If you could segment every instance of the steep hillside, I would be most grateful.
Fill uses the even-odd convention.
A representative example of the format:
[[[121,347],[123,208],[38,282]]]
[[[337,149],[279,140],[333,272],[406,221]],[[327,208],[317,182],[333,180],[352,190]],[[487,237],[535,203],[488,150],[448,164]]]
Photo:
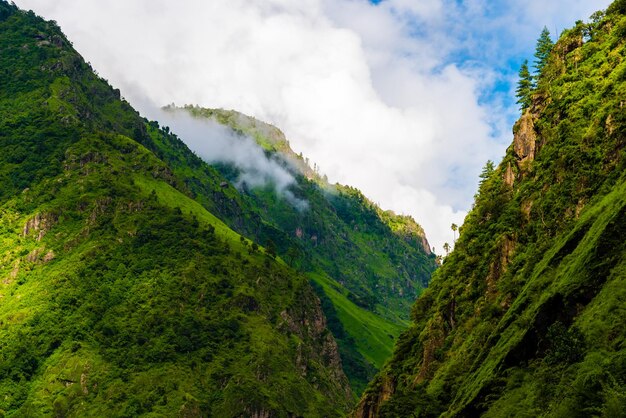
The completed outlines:
[[[626,227],[626,0],[615,1],[605,13],[595,14],[589,24],[578,23],[563,34],[552,49],[531,96],[530,106],[514,126],[514,140],[497,169],[486,167],[474,207],[465,220],[458,242],[412,310],[413,325],[398,341],[392,358],[366,391],[356,412],[356,417],[443,416],[533,417],[540,416],[581,417],[596,416],[623,417],[626,394]]]
[[[375,372],[391,354],[395,338],[408,326],[408,312],[416,297],[426,285],[435,266],[435,260],[422,229],[412,218],[383,211],[355,188],[329,183],[304,158],[293,151],[283,133],[275,127],[234,111],[217,110],[188,106],[184,108],[166,108],[172,115],[191,114],[198,122],[197,132],[206,126],[200,122],[208,119],[229,127],[242,138],[233,135],[232,141],[243,140],[243,136],[253,138],[267,158],[285,168],[295,179],[287,190],[292,199],[279,196],[271,183],[260,188],[240,184],[241,170],[232,164],[220,163],[213,165],[233,184],[239,184],[246,222],[239,222],[229,211],[230,206],[216,207],[216,212],[239,232],[264,244],[271,243],[289,264],[305,273],[316,287],[333,333],[339,344],[345,369],[354,389],[360,393]]]
[[[193,155],[180,140],[143,119],[81,59],[54,22],[47,22],[0,0],[0,416],[209,416],[232,417],[340,416],[353,401],[334,338],[327,329],[320,302],[306,278],[261,247],[236,233],[210,212],[212,193],[196,193],[189,184],[237,196],[236,190],[220,190],[221,176]]]

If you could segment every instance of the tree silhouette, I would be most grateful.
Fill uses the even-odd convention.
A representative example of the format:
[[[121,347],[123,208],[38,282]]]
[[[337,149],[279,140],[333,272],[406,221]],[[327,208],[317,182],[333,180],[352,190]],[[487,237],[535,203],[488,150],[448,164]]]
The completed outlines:
[[[446,253],[446,256],[448,256],[450,249],[450,245],[446,242],[445,244],[444,242],[443,248]]]
[[[455,243],[456,240],[456,232],[458,229],[458,225],[454,223],[452,223],[451,228],[453,232],[453,237]]]

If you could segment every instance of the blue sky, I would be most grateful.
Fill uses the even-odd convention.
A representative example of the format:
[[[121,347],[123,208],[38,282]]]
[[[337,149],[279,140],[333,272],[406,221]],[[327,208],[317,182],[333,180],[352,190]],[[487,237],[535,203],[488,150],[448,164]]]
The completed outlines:
[[[559,1],[543,2],[531,0],[522,5],[518,2],[478,0],[462,1],[456,0],[426,1],[437,11],[434,20],[432,14],[425,13],[425,17],[419,14],[405,13],[409,35],[418,42],[425,39],[427,43],[440,41],[445,46],[437,64],[429,70],[434,74],[451,65],[456,67],[476,80],[482,80],[477,89],[475,98],[478,104],[487,110],[491,116],[485,119],[491,130],[490,134],[492,151],[484,156],[497,162],[510,141],[510,128],[519,115],[515,94],[518,73],[521,63],[527,58],[532,65],[536,41],[542,29],[546,26],[555,42],[560,32],[573,25],[577,19],[586,20],[591,13],[608,5],[609,0],[591,1]],[[468,190],[467,182],[454,173],[463,172],[463,161],[458,165],[450,165],[447,170],[450,174],[444,184],[451,190]],[[374,8],[383,8],[393,2],[389,0],[371,0],[367,3]],[[467,205],[467,201],[457,201],[452,205],[456,210]],[[466,199],[469,194],[461,193]]]
[[[178,3],[167,0],[15,0],[18,5],[57,21],[82,55],[136,107],[149,117],[154,109],[171,102],[239,110],[275,125],[285,132],[294,150],[307,156],[333,181],[357,187],[382,207],[413,216],[424,227],[431,243],[441,252],[442,243],[452,240],[451,222],[461,224],[472,202],[481,169],[488,159],[498,162],[512,139],[511,126],[519,113],[513,96],[519,67],[524,58],[532,59],[537,37],[545,25],[554,34],[610,4],[608,0],[381,0],[186,0]]]
[[[511,94],[515,87],[516,76],[522,62],[527,59],[532,63],[536,39],[545,25],[551,33],[552,38],[556,41],[560,32],[572,26],[577,19],[586,20],[593,11],[605,8],[610,2],[609,0],[583,1],[570,1],[556,0],[548,2],[531,0],[523,3],[507,0],[502,1],[486,0],[470,1],[454,0],[430,1],[441,4],[445,18],[437,21],[434,28],[424,19],[415,16],[411,18],[412,34],[415,38],[429,38],[428,31],[434,30],[445,31],[457,44],[449,49],[440,63],[441,68],[452,63],[461,68],[486,68],[494,72],[497,77],[479,94],[481,102],[501,101],[509,109],[516,108],[515,97]],[[390,0],[369,0],[371,7],[380,7]],[[526,7],[532,8],[530,14]]]

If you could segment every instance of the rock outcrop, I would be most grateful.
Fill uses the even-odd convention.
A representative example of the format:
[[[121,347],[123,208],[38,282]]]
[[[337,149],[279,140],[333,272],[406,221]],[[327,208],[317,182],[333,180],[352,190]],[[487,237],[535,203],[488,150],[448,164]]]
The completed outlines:
[[[510,162],[507,162],[507,165],[505,171],[504,177],[504,181],[507,186],[511,187],[514,185],[515,179],[515,174],[513,170],[512,166]]]
[[[298,298],[299,304],[280,313],[282,322],[278,327],[284,331],[296,335],[305,343],[299,346],[298,355],[296,359],[296,365],[304,378],[315,364],[321,364],[328,370],[332,377],[332,381],[338,384],[333,390],[333,398],[338,394],[349,402],[354,398],[347,378],[344,374],[337,344],[331,333],[328,331],[326,319],[322,310],[319,298],[312,292],[307,291]]]
[[[352,418],[375,418],[379,416],[379,409],[382,404],[391,398],[395,390],[395,382],[390,376],[384,376],[381,385],[381,390],[372,397],[367,397],[361,402],[360,402],[352,416]]]
[[[514,126],[514,138],[513,143],[514,153],[516,157],[518,167],[521,171],[525,171],[530,163],[535,159],[537,135],[534,128],[534,116],[528,111],[526,111]]]
[[[29,236],[32,232],[36,232],[36,240],[41,241],[45,235],[52,227],[57,221],[57,217],[50,213],[37,213],[34,217],[28,220],[24,226],[22,234],[25,237]]]

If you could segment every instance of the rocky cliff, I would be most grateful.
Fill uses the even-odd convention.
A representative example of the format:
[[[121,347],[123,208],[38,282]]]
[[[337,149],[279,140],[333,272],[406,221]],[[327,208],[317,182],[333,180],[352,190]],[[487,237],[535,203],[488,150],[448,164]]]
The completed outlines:
[[[368,387],[354,415],[358,417],[443,416],[622,416],[626,397],[626,324],[622,307],[626,301],[626,143],[626,110],[623,105],[626,94],[626,1],[617,1],[586,24],[579,22],[561,35],[539,76],[530,107],[514,126],[514,139],[500,165],[482,181],[475,205],[465,220],[454,250],[435,274],[428,290],[418,299],[412,311],[413,326],[398,340],[393,357]]]

